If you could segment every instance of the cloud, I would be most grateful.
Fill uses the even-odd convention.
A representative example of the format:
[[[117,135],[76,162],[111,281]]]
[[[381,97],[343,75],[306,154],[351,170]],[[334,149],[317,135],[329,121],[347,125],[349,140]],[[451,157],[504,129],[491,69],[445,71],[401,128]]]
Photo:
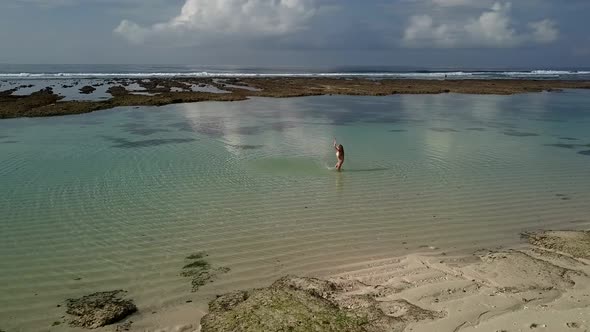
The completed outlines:
[[[219,37],[257,38],[282,36],[305,28],[309,19],[315,15],[317,9],[314,5],[314,0],[186,0],[179,15],[167,21],[145,27],[128,20],[123,20],[113,32],[134,43],[143,43],[152,39],[181,39],[188,44],[196,44]]]
[[[477,3],[473,0],[432,0],[432,3],[436,5],[444,7],[465,6],[471,6]]]
[[[30,5],[34,5],[46,8],[50,8],[63,6],[72,5],[76,3],[76,1],[72,0],[18,0],[14,3],[19,4]]]
[[[475,18],[471,17],[438,23],[428,14],[412,16],[404,32],[402,43],[407,47],[447,48],[470,47],[501,48],[514,47],[526,43],[548,43],[556,40],[559,33],[555,23],[549,19],[528,23],[528,31],[516,31],[510,15],[511,3],[505,3],[495,2],[491,8],[485,11]],[[453,3],[457,4],[461,2],[467,3],[469,1],[457,0],[434,0],[432,1],[449,4]]]
[[[546,43],[554,41],[558,38],[559,32],[554,21],[546,19],[541,21],[529,23],[529,26],[532,31],[532,36],[534,40],[540,43]]]

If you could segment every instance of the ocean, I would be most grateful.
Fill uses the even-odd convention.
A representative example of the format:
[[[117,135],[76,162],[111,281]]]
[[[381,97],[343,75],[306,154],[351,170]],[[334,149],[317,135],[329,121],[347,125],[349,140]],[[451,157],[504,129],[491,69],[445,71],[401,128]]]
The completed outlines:
[[[475,68],[467,69],[445,68],[421,68],[381,66],[317,67],[273,67],[205,66],[177,65],[16,65],[0,64],[0,79],[33,79],[66,78],[152,77],[279,77],[283,76],[298,77],[362,77],[385,78],[421,78],[426,79],[441,78],[466,79],[516,79],[520,78],[537,79],[554,79],[585,80],[590,79],[590,68],[554,68],[550,69],[536,68]]]
[[[63,324],[51,326],[65,315],[64,300],[99,291],[126,289],[140,310],[133,320],[137,327],[153,331],[167,322],[179,320],[178,311],[197,320],[217,294],[239,289],[265,286],[283,275],[328,276],[353,264],[418,252],[443,252],[448,255],[522,244],[519,233],[539,229],[587,229],[590,225],[590,90],[569,90],[507,96],[446,94],[436,95],[398,95],[381,97],[323,96],[292,98],[254,98],[238,102],[206,102],[155,107],[126,107],[84,114],[45,118],[0,119],[0,329],[7,331],[79,331]],[[188,255],[205,251],[211,266],[230,269],[193,293],[190,280],[180,275]],[[12,77],[91,75],[118,71],[96,67],[72,70],[39,66],[36,71],[13,67]],[[345,147],[346,157],[342,173],[332,170],[336,161],[332,143],[334,137]],[[182,72],[177,68],[150,67],[152,74]],[[151,72],[143,67],[133,67],[128,75]],[[184,73],[203,73],[186,67]]]

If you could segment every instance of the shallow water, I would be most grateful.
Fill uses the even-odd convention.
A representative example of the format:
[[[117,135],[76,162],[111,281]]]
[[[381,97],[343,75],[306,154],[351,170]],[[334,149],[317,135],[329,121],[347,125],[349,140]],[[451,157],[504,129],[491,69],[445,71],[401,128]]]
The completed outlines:
[[[157,107],[130,107],[73,116],[0,120],[0,212],[0,329],[8,331],[44,331],[63,314],[63,300],[102,290],[125,288],[143,312],[157,311],[193,300],[202,306],[216,294],[238,288],[262,286],[285,274],[324,275],[350,263],[436,247],[448,253],[519,243],[519,232],[541,228],[574,229],[590,227],[590,131],[590,93],[584,90],[507,96],[446,95],[369,97],[328,96],[281,99],[254,98],[243,102],[208,102]],[[185,256],[207,250],[212,265],[231,267],[231,271],[195,293],[190,293],[190,281],[179,275]],[[342,173],[334,172],[335,155],[331,145],[334,136],[345,146],[346,158]],[[66,329],[63,325],[50,330]]]

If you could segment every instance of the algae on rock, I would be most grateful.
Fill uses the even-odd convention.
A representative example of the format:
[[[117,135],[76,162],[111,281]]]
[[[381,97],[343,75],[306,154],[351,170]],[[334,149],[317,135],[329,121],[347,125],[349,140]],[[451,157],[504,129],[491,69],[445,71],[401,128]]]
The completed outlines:
[[[269,287],[255,290],[234,292],[220,296],[209,304],[209,313],[201,319],[202,332],[241,331],[245,332],[264,331],[282,331],[305,332],[309,331],[326,332],[394,332],[403,331],[409,322],[442,317],[441,313],[422,309],[406,301],[379,302],[373,296],[345,294],[345,288],[337,283],[325,280],[288,276],[278,280]]]
[[[120,321],[129,315],[137,311],[137,308],[132,300],[122,298],[123,290],[114,290],[116,291],[99,292],[84,296],[77,299],[70,299],[66,300],[67,309],[66,312],[75,317],[68,323],[72,326],[88,328],[92,329],[115,323]]]
[[[541,231],[543,232],[526,233],[522,235],[527,238],[530,244],[551,250],[556,250],[578,258],[590,259],[590,231]]]

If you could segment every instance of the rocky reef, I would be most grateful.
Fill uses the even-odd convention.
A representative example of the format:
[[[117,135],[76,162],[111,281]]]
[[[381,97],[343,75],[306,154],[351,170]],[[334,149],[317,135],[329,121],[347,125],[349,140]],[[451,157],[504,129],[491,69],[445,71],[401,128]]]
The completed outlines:
[[[88,94],[93,93],[96,89],[95,87],[91,86],[85,86],[79,89],[79,90],[81,94]]]
[[[66,300],[66,304],[67,308],[66,312],[74,317],[68,322],[72,326],[93,329],[118,322],[137,311],[137,308],[132,300],[121,297],[126,292],[122,290],[113,290],[115,291],[98,292],[75,299],[70,299]]]
[[[541,231],[543,232],[525,233],[524,235],[531,244],[545,249],[554,250],[570,255],[576,258],[590,259],[590,231]]]
[[[12,95],[18,88],[0,91],[0,118],[55,116],[60,115],[84,113],[121,106],[160,106],[169,104],[208,101],[233,101],[244,100],[251,96],[268,97],[290,97],[324,95],[348,95],[381,96],[396,94],[429,94],[452,93],[505,95],[530,92],[557,91],[561,89],[590,89],[590,81],[528,80],[428,80],[390,79],[376,80],[360,78],[299,78],[293,77],[225,79],[178,77],[177,78],[125,79],[112,79],[94,85],[106,84],[110,85],[108,92],[114,97],[108,100],[82,101],[60,101],[63,97],[46,88],[26,96]],[[226,93],[194,91],[193,86],[201,87],[210,86]],[[135,94],[125,88],[133,84],[141,87],[144,94]],[[86,86],[80,89],[82,93],[91,92],[92,86]]]
[[[408,323],[441,318],[445,314],[424,309],[403,300],[380,302],[370,295],[355,295],[351,288],[365,286],[353,281],[343,281],[339,282],[309,278],[286,276],[273,283],[270,287],[246,291],[233,292],[219,297],[209,304],[209,313],[201,319],[202,332],[241,331],[311,331],[326,332],[331,331],[370,332],[388,331],[395,332],[404,330]]]

